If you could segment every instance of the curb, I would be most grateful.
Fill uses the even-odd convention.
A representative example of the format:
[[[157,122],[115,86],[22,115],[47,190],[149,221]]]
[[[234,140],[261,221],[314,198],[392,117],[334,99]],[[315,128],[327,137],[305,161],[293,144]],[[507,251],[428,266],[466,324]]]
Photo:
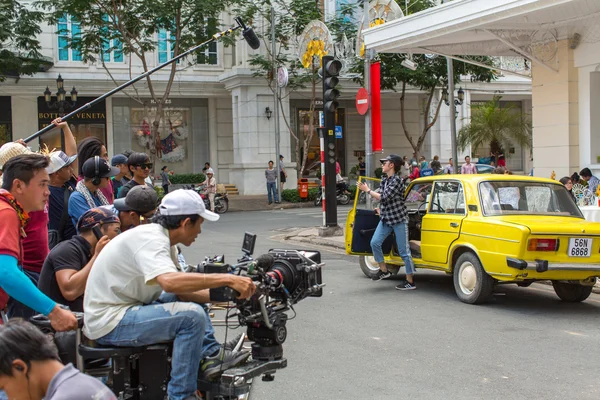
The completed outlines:
[[[325,237],[303,236],[298,236],[297,234],[299,231],[289,233],[272,236],[271,239],[281,241],[286,241],[304,243],[308,243],[314,245],[334,248],[340,250],[345,251],[345,245],[336,241],[329,239]]]
[[[228,212],[255,211],[278,210],[287,209],[310,208],[321,209],[320,207],[316,206],[311,202],[287,203],[275,204],[271,205],[265,204],[233,204],[230,198],[230,207]],[[240,206],[242,207],[235,207]]]

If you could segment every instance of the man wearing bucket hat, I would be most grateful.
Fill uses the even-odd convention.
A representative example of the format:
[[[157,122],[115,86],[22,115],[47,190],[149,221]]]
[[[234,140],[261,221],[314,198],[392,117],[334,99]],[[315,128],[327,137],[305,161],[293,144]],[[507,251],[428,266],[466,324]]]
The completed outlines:
[[[63,240],[68,240],[76,234],[75,227],[68,216],[68,202],[71,194],[75,191],[76,183],[72,166],[78,155],[68,156],[63,151],[56,151],[50,154],[50,163],[46,170],[50,176],[49,221],[48,227],[49,233],[49,246],[51,249]]]
[[[210,205],[212,213],[214,211],[214,201],[216,194],[216,186],[217,188],[216,178],[214,178],[214,172],[212,168],[208,168],[205,173],[206,173],[206,179],[200,184],[205,186],[205,191],[209,198]]]
[[[189,247],[201,231],[203,221],[217,221],[220,216],[205,209],[203,201],[194,191],[180,189],[167,194],[163,199],[153,223],[139,226],[121,234],[111,241],[99,255],[89,275],[84,299],[85,321],[84,334],[102,345],[141,346],[174,341],[171,377],[168,387],[169,399],[193,399],[196,391],[199,368],[207,379],[214,379],[221,371],[244,362],[250,355],[244,351],[234,351],[225,344],[223,348],[213,336],[211,322],[203,308],[194,302],[207,300],[200,298],[199,292],[208,289],[228,286],[240,293],[240,298],[248,298],[255,292],[255,285],[249,278],[228,274],[183,273],[178,265],[176,245],[180,243]]]
[[[414,273],[414,264],[409,250],[408,233],[408,214],[404,199],[404,185],[398,173],[403,162],[401,157],[396,154],[392,154],[381,160],[383,174],[379,193],[373,192],[365,182],[361,182],[358,187],[374,198],[380,201],[380,215],[381,219],[370,243],[373,251],[373,255],[380,268],[371,278],[375,281],[389,278],[391,274],[387,269],[382,249],[382,244],[389,235],[394,232],[400,257],[403,259],[406,272],[406,280],[395,287],[399,290],[411,290],[416,288],[413,277]]]

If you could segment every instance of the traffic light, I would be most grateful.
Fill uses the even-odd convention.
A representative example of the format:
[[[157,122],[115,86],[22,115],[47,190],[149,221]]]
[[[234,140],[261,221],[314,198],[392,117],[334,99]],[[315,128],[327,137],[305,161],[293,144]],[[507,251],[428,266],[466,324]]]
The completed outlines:
[[[333,59],[331,56],[325,56],[322,58],[323,68],[322,74],[323,78],[323,96],[324,112],[336,113],[339,103],[335,100],[339,97],[340,93],[336,88],[339,82],[339,78],[338,77],[342,67],[341,61]]]

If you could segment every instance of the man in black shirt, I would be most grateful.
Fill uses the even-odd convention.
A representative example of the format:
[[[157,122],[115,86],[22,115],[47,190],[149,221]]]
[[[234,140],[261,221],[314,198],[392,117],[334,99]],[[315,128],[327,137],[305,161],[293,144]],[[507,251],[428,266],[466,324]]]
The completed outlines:
[[[144,181],[148,177],[153,166],[148,155],[144,153],[133,152],[128,159],[128,168],[132,175],[132,179],[130,181],[123,185],[119,192],[119,198],[124,198],[132,188],[138,185],[147,185],[153,189],[153,187]]]
[[[108,242],[120,233],[120,221],[115,214],[104,208],[93,208],[84,213],[79,220],[77,228],[78,235],[73,236],[70,240],[62,242],[51,251],[44,263],[38,284],[38,288],[45,294],[56,302],[69,306],[72,311],[83,312],[83,294],[89,273],[97,256]],[[103,236],[98,240],[93,231],[95,226],[99,227]]]
[[[58,236],[57,243],[69,239],[77,233],[71,220],[68,215],[68,200],[71,193],[75,190],[76,182],[72,165],[77,158],[77,155],[69,156],[62,151],[55,151],[50,156],[50,163],[46,170],[49,174],[50,180],[49,188],[50,192],[49,205],[49,220],[48,229],[56,231]]]

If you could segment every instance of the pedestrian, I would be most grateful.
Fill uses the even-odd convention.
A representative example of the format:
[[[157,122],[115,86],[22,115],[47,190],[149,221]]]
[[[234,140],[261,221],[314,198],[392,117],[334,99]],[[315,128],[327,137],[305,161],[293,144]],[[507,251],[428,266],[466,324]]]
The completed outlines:
[[[265,171],[265,175],[267,187],[268,197],[268,203],[269,205],[273,203],[273,199],[275,202],[275,204],[279,204],[278,192],[276,187],[277,181],[277,172],[274,168],[273,162],[272,160],[268,162],[268,167]]]
[[[118,154],[113,156],[111,160],[111,166],[119,169],[120,173],[113,177],[111,182],[113,190],[114,199],[117,199],[121,187],[124,185],[123,180],[127,178],[125,182],[126,183],[130,180],[128,177],[128,167],[127,162],[128,158],[122,154]]]
[[[438,174],[441,170],[441,164],[439,160],[439,156],[435,155],[433,159],[430,164],[430,168],[433,170],[434,174]]]
[[[466,156],[465,159],[465,164],[462,165],[461,170],[461,174],[478,174],[477,169],[475,165],[471,164],[471,160],[470,156]]]
[[[366,164],[363,160],[363,157],[361,156],[359,157],[358,158],[358,162],[359,176],[366,176]]]
[[[284,167],[284,163],[283,161],[284,157],[285,156],[281,155],[279,157],[279,166],[280,178],[280,182],[281,190],[283,191],[285,184],[287,176],[287,173]]]
[[[68,207],[68,212],[74,226],[76,226],[80,217],[88,210],[100,206],[110,204],[101,189],[109,186],[110,178],[118,174],[120,170],[115,167],[111,167],[106,159],[96,156],[87,160],[82,167],[82,171],[84,179],[77,183],[76,190],[70,197]]]
[[[149,157],[146,153],[134,152],[128,157],[128,169],[132,175],[132,179],[124,185],[119,192],[119,198],[122,198],[126,197],[128,191],[132,188],[138,185],[146,185],[153,189],[152,184],[147,183],[145,179],[149,177],[153,165],[150,161]]]
[[[449,158],[449,163],[444,167],[443,172],[445,174],[452,174],[454,173],[453,160],[452,158]]]
[[[68,306],[71,311],[83,312],[83,297],[88,276],[95,260],[106,244],[120,233],[120,221],[115,213],[105,208],[100,207],[91,209],[85,212],[79,220],[77,227],[77,234],[69,240],[62,242],[51,251],[45,261],[37,287],[50,298],[60,304]],[[95,227],[99,228],[102,236],[98,238],[93,231]]]
[[[216,190],[217,184],[216,179],[214,176],[214,171],[210,168],[206,170],[206,179],[200,184],[205,186],[205,191],[209,199],[211,210],[211,212],[214,212],[214,201],[216,194]]]
[[[48,172],[50,180],[49,217],[48,231],[49,237],[49,248],[51,249],[64,240],[68,240],[76,234],[75,227],[68,215],[68,202],[71,195],[75,190],[77,181],[74,176],[72,165],[77,158],[76,154],[70,157],[61,151],[56,151],[50,154],[50,162],[49,167],[45,170]]]
[[[71,364],[65,365],[60,362],[58,351],[53,341],[41,331],[30,323],[21,321],[11,321],[7,324],[0,326],[0,358],[2,362],[0,366],[0,385],[10,399],[44,399],[48,400],[73,399],[116,400],[116,396],[100,380],[80,372]]]
[[[204,168],[202,169],[202,173],[205,174],[206,174],[206,171],[210,168],[211,168],[210,164],[211,163],[207,162],[204,164]]]
[[[78,163],[78,171],[79,175],[78,179],[80,182],[83,178],[83,164],[89,159],[98,156],[108,162],[109,159],[106,147],[102,141],[96,137],[91,136],[84,139],[77,145]],[[109,179],[108,185],[100,189],[103,194],[110,204],[112,204],[114,200],[114,192],[112,187],[112,183]]]
[[[417,161],[413,161],[412,163],[411,172],[409,176],[409,178],[411,181],[420,177],[420,172]]]
[[[563,184],[575,202],[576,202],[576,199],[572,189],[573,189],[573,183],[571,178],[567,176],[565,176],[559,180],[561,184]]]
[[[429,164],[424,156],[421,156],[419,160],[419,167],[420,171],[422,171],[429,168]]]
[[[161,170],[161,178],[163,190],[165,195],[168,194],[169,190],[169,186],[172,184],[169,178],[169,175],[167,170],[167,166],[163,166]]]
[[[12,158],[3,164],[2,189],[0,189],[0,252],[0,286],[3,291],[0,297],[0,310],[5,308],[7,301],[7,294],[13,301],[22,303],[26,307],[48,316],[53,329],[60,331],[77,329],[77,321],[72,313],[61,308],[39,290],[28,275],[22,270],[24,263],[24,255],[22,242],[25,236],[25,226],[28,220],[28,214],[37,210],[43,210],[46,206],[50,194],[48,188],[49,179],[48,174],[45,170],[49,164],[48,157],[38,154],[23,154]],[[0,351],[5,348],[0,345]],[[5,360],[1,355],[0,360]]]
[[[594,176],[589,168],[583,168],[580,172],[579,174],[581,178],[581,180],[586,181],[588,184],[588,189],[592,194],[592,195],[596,196],[596,192],[600,181],[596,176]]]
[[[382,244],[389,235],[394,232],[400,257],[404,262],[407,278],[395,287],[399,290],[411,290],[416,289],[414,278],[414,265],[410,251],[408,239],[408,212],[404,200],[404,183],[397,173],[403,163],[401,157],[396,154],[392,154],[381,160],[383,173],[379,193],[372,191],[364,181],[359,184],[359,189],[365,192],[380,202],[380,219],[370,244],[372,249],[375,260],[379,265],[379,270],[371,277],[375,281],[389,278],[391,274],[387,268],[382,249]]]

